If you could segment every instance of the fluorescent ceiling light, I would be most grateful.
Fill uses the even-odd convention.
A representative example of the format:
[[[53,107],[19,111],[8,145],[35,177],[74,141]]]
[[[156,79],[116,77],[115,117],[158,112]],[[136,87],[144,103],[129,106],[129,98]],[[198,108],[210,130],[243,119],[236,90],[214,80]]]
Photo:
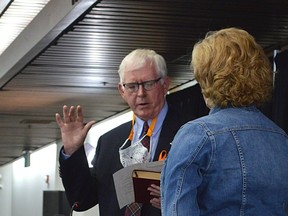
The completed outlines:
[[[1,0],[0,3],[0,17],[1,15],[13,0]]]
[[[11,4],[5,0],[5,3],[3,3],[3,10],[5,10],[6,6],[10,4],[10,5],[0,18],[0,56],[5,50],[25,28],[34,18],[44,7],[50,0],[14,0]],[[2,2],[1,5],[2,7]]]

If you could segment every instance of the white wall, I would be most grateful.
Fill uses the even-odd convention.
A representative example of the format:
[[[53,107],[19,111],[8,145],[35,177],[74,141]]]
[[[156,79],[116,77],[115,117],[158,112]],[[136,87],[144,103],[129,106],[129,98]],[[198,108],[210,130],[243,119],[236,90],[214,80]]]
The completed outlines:
[[[11,209],[12,203],[12,164],[11,164],[4,166],[0,167],[0,176],[1,174],[0,183],[1,187],[0,188],[0,199],[1,203],[0,208],[0,215],[3,216],[8,216],[12,215],[11,210],[12,212],[12,207]]]
[[[23,157],[9,164],[0,167],[0,216],[42,216],[43,212],[43,190],[64,190],[59,174],[58,166],[59,167],[58,159],[59,151],[62,145],[61,141],[56,143],[52,143],[41,149],[31,153],[30,158],[30,167],[24,167],[24,159]],[[127,112],[111,119],[109,119],[93,126],[90,131],[85,142],[89,162],[92,160],[97,142],[100,135],[123,123],[132,119],[132,112]],[[98,205],[93,208],[84,212],[74,212],[73,216],[98,216]],[[47,176],[49,176],[49,180],[47,183]]]
[[[24,215],[22,216],[42,215],[43,191],[46,190],[55,189],[56,161],[56,152],[57,148],[56,144],[52,144],[45,148],[32,154],[31,155],[31,166],[27,167],[24,167],[24,158],[22,158],[13,163],[12,167],[13,173],[12,184],[13,188],[12,193],[12,216]],[[49,177],[49,182],[45,182],[46,175],[50,176]],[[30,208],[26,207],[30,206]]]
[[[0,173],[2,177],[1,183],[3,187],[0,191],[0,201],[5,204],[0,209],[0,215],[7,216],[42,216],[43,192],[45,190],[63,190],[63,188],[56,188],[56,173],[58,172],[56,169],[56,163],[57,147],[55,143],[35,152],[30,155],[30,167],[24,167],[24,159],[23,157],[10,164],[0,167]],[[45,183],[46,175],[49,175],[49,182]]]

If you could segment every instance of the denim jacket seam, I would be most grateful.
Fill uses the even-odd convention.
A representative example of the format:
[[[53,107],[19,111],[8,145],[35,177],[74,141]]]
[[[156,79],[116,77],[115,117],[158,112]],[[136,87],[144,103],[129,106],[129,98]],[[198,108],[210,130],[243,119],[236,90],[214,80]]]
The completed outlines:
[[[173,207],[173,215],[177,216],[177,207],[178,199],[181,193],[184,179],[186,173],[189,166],[194,162],[198,155],[201,151],[207,142],[207,140],[211,140],[208,138],[210,137],[212,133],[209,133],[210,130],[202,124],[200,122],[200,124],[205,132],[205,134],[207,135],[203,136],[202,140],[195,150],[193,151],[191,155],[190,160],[187,161],[186,165],[182,167],[181,172],[181,174],[177,182],[177,186],[175,198],[174,202],[172,203]],[[209,167],[211,162],[211,157],[210,159],[208,165],[205,169],[205,171],[207,171]],[[214,141],[213,143],[215,143]]]
[[[285,133],[285,132],[273,129],[273,128],[261,126],[262,125],[241,125],[243,126],[238,126],[228,127],[220,130],[214,131],[208,131],[212,134],[215,134],[228,132],[235,131],[248,130],[252,130],[265,131],[272,132],[283,135],[284,137],[288,137],[287,136]]]
[[[242,149],[239,140],[235,131],[231,130],[231,133],[235,141],[236,146],[240,160],[240,162],[242,173],[242,179],[243,183],[242,188],[242,200],[240,210],[240,216],[245,214],[245,208],[247,200],[246,194],[247,186],[247,171],[245,163],[245,161]]]
[[[209,163],[208,164],[206,168],[205,166],[205,172],[209,172],[208,171],[211,166],[213,166],[214,160],[215,162],[216,145],[215,133],[208,128],[206,124],[202,123],[203,124],[199,124],[203,127],[204,132],[205,131],[207,138],[205,141],[205,142],[202,147],[207,143],[207,140],[209,140],[211,145],[211,155],[209,159]]]

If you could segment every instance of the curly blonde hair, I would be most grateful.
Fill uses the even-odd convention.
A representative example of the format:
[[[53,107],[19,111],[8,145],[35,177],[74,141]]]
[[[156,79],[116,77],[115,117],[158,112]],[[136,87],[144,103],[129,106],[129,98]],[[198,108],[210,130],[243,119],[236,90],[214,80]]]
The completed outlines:
[[[192,53],[192,60],[191,65],[194,71],[195,78],[201,86],[203,96],[215,106],[218,106],[223,108],[231,106],[236,107],[250,106],[252,105],[259,106],[266,102],[271,98],[273,86],[273,77],[272,68],[268,59],[261,46],[257,44],[254,38],[247,32],[241,29],[235,28],[228,28],[213,32],[208,32],[204,39],[195,44]]]

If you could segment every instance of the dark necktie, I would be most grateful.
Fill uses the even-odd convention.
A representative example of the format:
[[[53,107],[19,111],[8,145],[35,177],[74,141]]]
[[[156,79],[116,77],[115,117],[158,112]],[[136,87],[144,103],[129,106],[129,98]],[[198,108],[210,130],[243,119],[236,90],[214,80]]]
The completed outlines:
[[[141,209],[142,205],[143,204],[134,202],[126,206],[125,216],[141,216]],[[150,146],[150,137],[146,135],[147,134],[149,127],[148,123],[146,121],[143,126],[143,129],[140,137],[143,137],[145,134],[146,136],[141,140],[141,142],[145,148],[146,147],[148,150],[149,152]]]
[[[141,142],[145,148],[146,147],[148,150],[149,151],[150,149],[150,137],[146,135],[142,140]],[[146,134],[147,134],[149,127],[148,123],[146,121],[143,125],[143,128],[141,136],[142,137]]]

